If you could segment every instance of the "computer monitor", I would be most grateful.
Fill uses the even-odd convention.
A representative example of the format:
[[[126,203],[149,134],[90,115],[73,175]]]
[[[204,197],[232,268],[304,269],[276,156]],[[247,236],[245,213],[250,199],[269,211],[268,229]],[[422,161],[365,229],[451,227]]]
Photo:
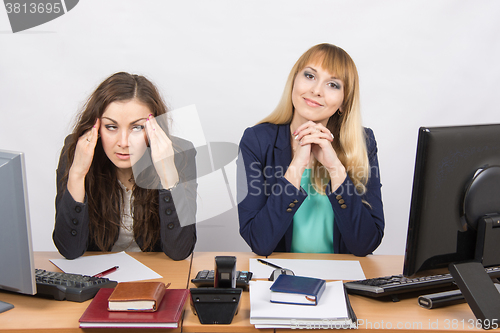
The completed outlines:
[[[412,276],[421,271],[445,267],[452,263],[471,261],[482,261],[487,266],[500,265],[500,256],[496,245],[484,244],[484,233],[489,234],[483,230],[479,232],[483,236],[478,244],[478,222],[483,216],[493,216],[500,213],[500,124],[484,125],[445,127],[421,127],[419,131],[406,249],[403,272],[404,276]],[[488,235],[498,237],[492,233]]]
[[[35,272],[33,256],[29,210],[24,157],[24,153],[0,150],[0,289],[32,295],[36,294]]]

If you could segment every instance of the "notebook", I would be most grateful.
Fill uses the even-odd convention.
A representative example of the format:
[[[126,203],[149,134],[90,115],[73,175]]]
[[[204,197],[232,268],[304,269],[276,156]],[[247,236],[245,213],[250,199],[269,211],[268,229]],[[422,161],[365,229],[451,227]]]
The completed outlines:
[[[144,281],[140,282],[120,282],[114,289],[114,290],[108,299],[108,311],[150,311],[152,312],[156,311],[164,296],[166,288],[165,284],[163,282],[153,281]]]
[[[189,294],[189,290],[185,289],[167,289],[157,311],[155,312],[130,312],[124,311],[122,312],[108,311],[108,298],[115,289],[109,288],[101,288],[89,305],[79,320],[80,324],[80,328],[104,328],[108,327],[123,328],[177,328],[184,306],[186,300]]]
[[[274,303],[270,303],[270,288],[273,282],[269,281],[250,281],[250,323],[255,325],[256,328],[290,328],[294,329],[317,328],[325,329],[326,328],[334,329],[339,328],[355,328],[357,320],[346,293],[342,281],[327,282],[325,290],[316,306],[290,304]]]
[[[319,300],[325,289],[326,285],[325,280],[307,277],[289,275],[281,274],[272,285],[270,289],[271,290],[270,299],[271,302],[280,303],[284,303],[304,305],[317,305]]]

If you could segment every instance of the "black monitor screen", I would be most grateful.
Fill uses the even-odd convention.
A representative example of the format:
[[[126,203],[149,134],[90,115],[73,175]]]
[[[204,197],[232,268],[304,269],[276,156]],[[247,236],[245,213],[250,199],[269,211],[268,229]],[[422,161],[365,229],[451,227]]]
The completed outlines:
[[[490,166],[500,166],[500,124],[488,125],[419,128],[418,141],[412,195],[403,275],[411,276],[418,272],[438,268],[446,267],[451,263],[473,260],[475,256],[476,236],[476,231],[467,224],[463,215],[463,203],[465,190],[478,170]],[[500,198],[490,198],[497,201],[500,205]]]

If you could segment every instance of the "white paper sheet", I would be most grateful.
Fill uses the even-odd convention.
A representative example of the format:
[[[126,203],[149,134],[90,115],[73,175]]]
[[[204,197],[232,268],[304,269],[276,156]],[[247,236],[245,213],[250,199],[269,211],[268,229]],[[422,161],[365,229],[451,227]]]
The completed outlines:
[[[262,259],[278,266],[292,270],[297,276],[302,276],[318,278],[328,280],[362,280],[366,278],[359,262],[360,261],[340,260],[315,260],[293,259],[276,259]],[[253,275],[253,279],[269,278],[269,277],[275,268],[263,264],[258,262],[257,259],[249,259],[249,268]]]
[[[117,270],[103,277],[119,282],[125,282],[143,280],[162,278],[162,276],[124,252],[120,252],[118,253],[80,257],[74,260],[60,259],[51,259],[50,261],[64,272],[92,276],[102,272],[114,266],[120,266]]]
[[[261,325],[271,325],[268,327],[293,326],[301,327],[300,323],[309,322],[320,322],[323,320],[339,320],[343,324],[348,317],[348,312],[345,300],[344,290],[342,281],[327,282],[324,292],[316,306],[274,303],[270,302],[270,288],[273,282],[269,281],[250,281],[250,302],[251,306],[250,319],[250,324]]]

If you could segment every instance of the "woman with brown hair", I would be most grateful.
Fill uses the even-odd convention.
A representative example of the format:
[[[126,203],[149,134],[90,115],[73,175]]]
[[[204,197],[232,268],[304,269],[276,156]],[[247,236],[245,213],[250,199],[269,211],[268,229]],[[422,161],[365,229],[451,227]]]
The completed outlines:
[[[361,256],[367,255],[377,248],[383,238],[384,222],[376,143],[372,130],[362,127],[359,106],[359,84],[357,69],[352,59],[342,48],[329,44],[319,44],[306,51],[294,65],[289,75],[281,100],[273,112],[258,124],[246,130],[240,142],[241,157],[238,161],[239,215],[240,233],[254,252],[260,255],[268,255],[274,251],[291,252],[351,253]]]
[[[146,77],[120,72],[111,76],[101,83],[88,100],[78,118],[72,134],[66,138],[57,169],[56,217],[53,240],[60,253],[68,259],[78,258],[86,251],[161,251],[174,260],[184,259],[192,253],[196,242],[195,214],[196,210],[196,181],[195,150],[190,142],[169,135],[166,117],[168,111],[156,87]]]

